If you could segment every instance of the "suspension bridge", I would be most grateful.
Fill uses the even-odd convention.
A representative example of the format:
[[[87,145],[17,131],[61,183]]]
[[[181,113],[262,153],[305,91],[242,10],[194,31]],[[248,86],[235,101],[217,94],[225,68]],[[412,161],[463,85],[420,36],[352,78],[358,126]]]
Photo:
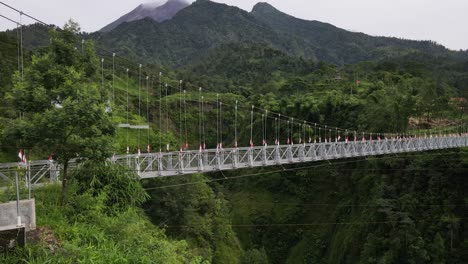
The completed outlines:
[[[405,153],[468,147],[468,133],[428,137],[417,137],[385,139],[375,139],[352,141],[337,141],[317,143],[309,143],[263,146],[259,146],[194,150],[154,153],[115,155],[110,160],[115,163],[124,165],[133,170],[143,179],[147,178],[166,177],[220,171],[235,170],[247,168],[253,168],[339,159]],[[26,168],[28,181],[33,185],[46,181],[59,181],[60,164],[52,160],[42,160],[23,163],[8,163],[0,164],[0,178],[10,179],[7,175],[21,167]],[[72,169],[77,166],[77,162],[73,159],[69,167]]]
[[[254,106],[241,108],[237,100],[234,105],[224,104],[219,95],[211,103],[209,112],[206,106],[207,102],[200,87],[198,91],[191,91],[192,95],[198,93],[198,99],[191,102],[196,105],[197,124],[191,124],[192,128],[197,127],[194,132],[187,125],[187,91],[182,89],[182,81],[177,81],[178,85],[176,93],[171,94],[179,97],[176,109],[172,109],[168,104],[168,84],[164,85],[161,79],[163,73],[159,73],[159,88],[151,92],[153,77],[143,74],[142,63],[132,75],[137,78],[138,88],[138,115],[146,119],[146,123],[130,124],[129,115],[129,76],[132,72],[128,68],[124,69],[124,82],[126,86],[126,94],[120,94],[120,103],[116,100],[115,79],[117,78],[116,53],[105,51],[112,62],[112,67],[106,70],[112,74],[112,81],[106,85],[104,76],[106,59],[100,59],[102,85],[102,89],[108,90],[109,98],[107,112],[123,101],[126,109],[126,122],[117,124],[118,129],[127,129],[127,147],[124,155],[118,155],[119,150],[108,160],[114,163],[123,165],[134,171],[143,179],[252,168],[350,158],[468,147],[468,135],[465,123],[449,129],[438,129],[429,131],[377,133],[334,127],[299,119]],[[28,182],[33,185],[46,181],[60,181],[61,165],[51,158],[47,160],[27,161],[25,157],[19,162],[0,164],[0,179],[9,180],[12,173],[23,167]],[[18,37],[18,72],[23,73],[23,53],[21,17],[24,15],[42,24],[46,23],[15,9],[20,13],[19,22],[2,15],[2,17],[17,25]],[[179,137],[177,150],[167,142],[163,142],[162,135],[175,132],[169,129],[169,111],[177,112],[178,118],[173,121],[177,128],[175,134]],[[159,105],[157,120],[150,121],[150,98],[154,98]],[[207,132],[205,128],[210,110],[212,115],[216,114],[216,133],[213,129]],[[128,130],[138,130],[138,146],[130,146],[128,142]],[[153,127],[160,131],[159,145],[150,141],[149,131]],[[146,153],[142,153],[140,146],[141,134],[143,130],[147,131]],[[190,144],[197,147],[193,150],[189,148],[189,134],[197,134],[199,140]],[[73,170],[78,164],[78,160],[71,160],[69,167]],[[208,133],[216,134],[216,142],[207,142],[206,138],[214,138],[214,134],[207,136]],[[225,118],[229,111],[234,120]],[[157,147],[158,151],[152,151],[152,145]],[[245,135],[250,129],[250,137]],[[130,149],[134,149],[136,153],[132,154]],[[84,39],[81,43],[83,52]],[[142,107],[146,103],[146,110]]]

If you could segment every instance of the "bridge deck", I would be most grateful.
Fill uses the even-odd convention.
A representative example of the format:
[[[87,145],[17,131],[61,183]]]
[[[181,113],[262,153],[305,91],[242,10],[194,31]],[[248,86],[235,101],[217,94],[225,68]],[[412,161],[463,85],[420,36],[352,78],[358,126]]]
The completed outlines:
[[[199,151],[190,151],[123,155],[115,156],[112,161],[135,170],[141,178],[167,177],[217,171],[234,170],[239,169],[302,163],[316,161],[368,156],[427,151],[431,150],[468,147],[468,134],[427,138],[419,138],[337,142],[311,143],[288,145],[276,145],[240,148],[210,149]],[[60,165],[54,162],[46,161],[33,161],[27,165],[30,172],[30,181],[32,185],[38,184],[45,179],[56,182],[59,178]],[[18,167],[18,163],[0,164],[0,179],[8,180],[11,173]],[[72,161],[71,168],[77,165]]]

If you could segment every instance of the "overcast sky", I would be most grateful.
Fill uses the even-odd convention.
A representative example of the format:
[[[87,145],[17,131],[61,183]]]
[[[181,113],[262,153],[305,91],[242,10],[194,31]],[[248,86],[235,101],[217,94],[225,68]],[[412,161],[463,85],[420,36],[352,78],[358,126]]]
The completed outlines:
[[[348,30],[363,32],[371,35],[390,36],[421,40],[433,40],[452,49],[468,49],[468,0],[260,0],[271,4],[281,11],[303,19],[327,22]],[[84,31],[91,32],[98,30],[133,9],[139,4],[149,0],[0,0],[48,23],[62,26],[70,17],[79,22]],[[257,0],[215,0],[215,1],[237,6],[249,12]],[[19,15],[0,5],[0,14],[19,20]],[[0,30],[13,27],[12,23],[0,18]],[[25,18],[24,23],[32,22]]]

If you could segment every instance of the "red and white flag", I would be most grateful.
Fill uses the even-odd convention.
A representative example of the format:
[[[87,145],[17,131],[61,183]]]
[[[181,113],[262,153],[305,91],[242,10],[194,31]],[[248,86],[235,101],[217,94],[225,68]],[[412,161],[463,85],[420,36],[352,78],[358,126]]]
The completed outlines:
[[[25,153],[22,155],[23,159],[22,157],[22,162],[26,164],[27,162],[27,158]]]
[[[234,146],[236,148],[238,148],[238,143],[239,142],[235,141]]]
[[[23,153],[22,149],[20,149],[18,155],[19,158],[22,162],[23,158]]]
[[[346,144],[347,143],[348,143],[349,140],[347,136],[345,139]]]
[[[51,153],[48,158],[49,163],[50,162],[53,162],[53,154]]]
[[[250,139],[250,143],[249,141],[250,147],[254,147],[254,144],[252,139]]]
[[[311,143],[312,141],[311,137],[309,137],[308,143]]]
[[[275,139],[275,145],[279,145],[279,140],[277,139]]]

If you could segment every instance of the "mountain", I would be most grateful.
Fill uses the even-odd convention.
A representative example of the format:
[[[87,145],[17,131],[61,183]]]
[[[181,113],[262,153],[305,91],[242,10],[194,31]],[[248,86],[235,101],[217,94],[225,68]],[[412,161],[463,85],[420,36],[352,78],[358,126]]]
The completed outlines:
[[[162,22],[170,19],[181,10],[189,6],[191,4],[185,0],[169,0],[166,2],[160,0],[140,5],[136,8],[130,12],[111,23],[100,30],[102,32],[108,32],[112,30],[124,22],[129,22],[139,20],[148,17],[153,19],[158,22]]]
[[[310,59],[315,59],[313,49],[309,44],[300,38],[279,32],[268,25],[260,21],[248,12],[238,8],[205,0],[198,0],[188,7],[182,10],[171,19],[160,23],[148,18],[131,22],[123,23],[110,32],[99,32],[92,35],[98,45],[108,49],[112,49],[122,55],[130,56],[141,61],[172,66],[180,66],[201,57],[211,49],[225,43],[251,43],[267,45],[273,48]]]
[[[462,59],[468,58],[467,52],[458,52],[452,51],[432,41],[416,41],[385,37],[375,37],[360,33],[350,32],[322,22],[302,20],[283,13],[266,3],[258,3],[250,13],[238,8],[205,0],[198,0],[191,5],[178,12],[172,19],[159,23],[153,19],[146,18],[130,22],[124,22],[109,32],[100,32],[92,35],[99,46],[116,51],[122,55],[126,55],[143,62],[161,64],[169,66],[183,66],[201,57],[210,50],[226,43],[246,43],[266,45],[272,48],[280,50],[290,55],[316,61],[324,61],[341,65],[364,61],[403,56],[407,54],[422,52],[437,56],[441,56]]]
[[[361,33],[352,32],[341,29],[330,24],[317,21],[310,21],[296,18],[280,11],[267,3],[259,3],[254,6],[251,14],[260,21],[267,24],[273,28],[280,32],[288,33],[296,37],[300,37],[312,46],[316,47],[315,54],[318,60],[339,63],[353,63],[365,60],[372,60],[381,58],[401,56],[413,52],[425,52],[433,55],[450,56],[457,56],[461,53],[450,51],[443,46],[431,41],[416,41],[387,37],[377,37],[371,36]]]

